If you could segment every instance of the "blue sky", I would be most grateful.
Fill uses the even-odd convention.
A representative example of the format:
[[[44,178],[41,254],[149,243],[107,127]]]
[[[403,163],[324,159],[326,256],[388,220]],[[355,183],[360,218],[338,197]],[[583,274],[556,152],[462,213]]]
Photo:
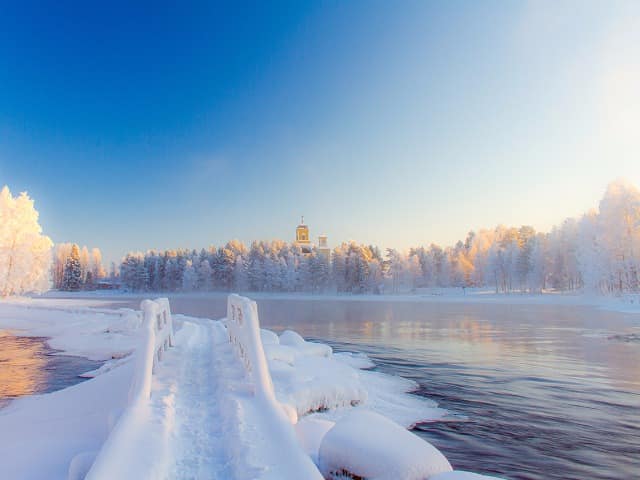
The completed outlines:
[[[116,259],[129,250],[218,245],[229,239],[290,239],[302,213],[315,235],[326,232],[332,245],[347,239],[401,248],[433,242],[448,244],[464,236],[468,230],[499,224],[531,224],[540,230],[596,206],[608,182],[620,176],[640,185],[640,2],[358,2],[294,2],[148,4],[67,2],[0,4],[0,184],[8,184],[14,193],[26,190],[35,198],[44,230],[55,242],[68,241],[100,247],[108,259]]]

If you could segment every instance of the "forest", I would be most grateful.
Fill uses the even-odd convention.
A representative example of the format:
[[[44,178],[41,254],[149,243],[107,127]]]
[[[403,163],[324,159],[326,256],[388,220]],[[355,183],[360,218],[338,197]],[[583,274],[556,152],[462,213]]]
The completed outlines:
[[[236,239],[220,247],[127,253],[119,267],[119,281],[124,288],[135,291],[188,291],[229,290],[244,291],[374,294],[406,292],[421,288],[470,287],[487,287],[499,292],[581,291],[606,294],[639,291],[640,245],[640,190],[625,181],[616,181],[609,185],[598,207],[577,219],[569,218],[547,232],[537,232],[532,226],[508,227],[500,225],[495,228],[469,232],[467,236],[451,246],[428,245],[414,247],[405,252],[390,248],[382,252],[377,246],[346,242],[334,247],[328,259],[315,250],[305,255],[297,245],[281,241],[255,241],[248,247]]]

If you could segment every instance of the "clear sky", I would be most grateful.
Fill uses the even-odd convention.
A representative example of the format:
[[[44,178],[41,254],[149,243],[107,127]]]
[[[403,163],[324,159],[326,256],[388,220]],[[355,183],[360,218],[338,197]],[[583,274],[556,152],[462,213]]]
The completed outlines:
[[[313,234],[328,233],[331,246],[348,239],[401,248],[433,242],[449,245],[473,229],[501,224],[530,224],[541,230],[596,206],[608,182],[620,176],[640,185],[640,2],[392,1],[172,3],[94,2],[23,2],[0,2],[0,184],[8,184],[14,193],[27,190],[36,200],[44,230],[56,242],[69,241],[100,247],[108,259],[117,259],[128,250],[218,245],[229,239],[290,239],[302,213]]]

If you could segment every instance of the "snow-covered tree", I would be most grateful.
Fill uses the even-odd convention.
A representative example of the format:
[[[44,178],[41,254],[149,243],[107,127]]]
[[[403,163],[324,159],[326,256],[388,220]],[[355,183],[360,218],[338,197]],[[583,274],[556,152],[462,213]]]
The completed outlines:
[[[28,292],[39,292],[47,289],[49,285],[48,275],[51,262],[51,251],[52,243],[49,237],[42,234],[42,230],[38,222],[38,213],[34,207],[34,201],[24,192],[14,198],[6,185],[0,192],[0,296],[18,295]]]

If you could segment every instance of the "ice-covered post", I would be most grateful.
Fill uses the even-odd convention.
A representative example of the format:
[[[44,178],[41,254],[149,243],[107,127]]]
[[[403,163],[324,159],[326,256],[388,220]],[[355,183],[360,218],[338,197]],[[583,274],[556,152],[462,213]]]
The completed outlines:
[[[166,338],[168,341],[167,346],[174,346],[174,334],[172,317],[169,300],[166,298],[158,298],[154,301],[159,305],[163,316],[165,327],[168,329],[166,333]]]
[[[129,401],[133,403],[146,400],[150,397],[151,385],[151,377],[156,363],[160,360],[163,353],[168,347],[173,345],[173,326],[168,299],[160,298],[154,301],[150,300],[143,300],[140,307],[143,315],[140,344],[136,352],[134,375],[129,395]]]
[[[253,382],[256,394],[275,402],[275,397],[273,385],[260,336],[260,331],[257,308],[257,304],[247,298],[233,294],[228,296],[227,315],[227,324],[230,341],[234,347],[245,367],[249,376]]]

